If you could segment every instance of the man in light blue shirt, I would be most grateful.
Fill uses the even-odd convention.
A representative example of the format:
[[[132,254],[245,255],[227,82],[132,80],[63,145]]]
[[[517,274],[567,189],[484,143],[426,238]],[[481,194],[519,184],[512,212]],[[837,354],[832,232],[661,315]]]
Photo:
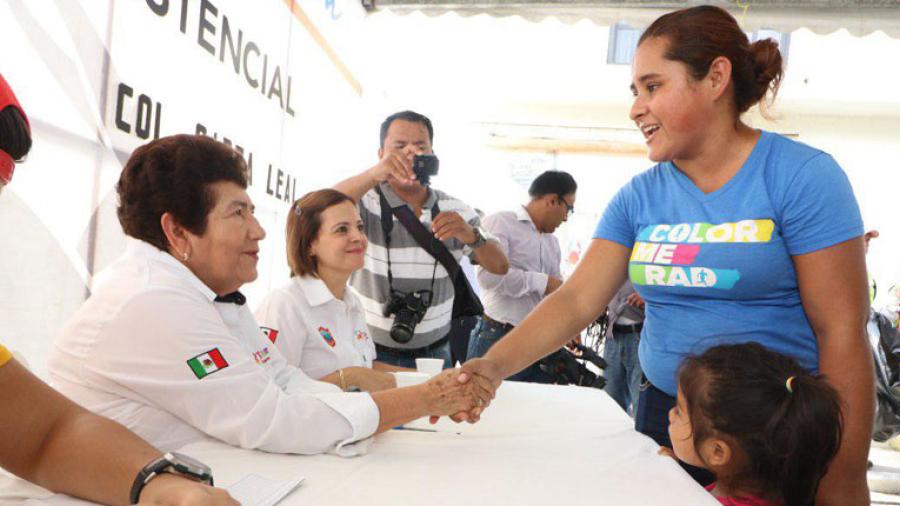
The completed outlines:
[[[544,297],[557,289],[563,283],[560,272],[561,252],[559,243],[553,232],[574,212],[577,184],[570,174],[560,171],[545,171],[534,180],[529,189],[530,202],[515,211],[505,211],[488,216],[483,222],[485,229],[498,240],[510,263],[509,271],[504,275],[493,274],[478,266],[476,270],[485,312],[482,324],[473,333],[469,348],[468,359],[483,356],[491,346],[522,321]],[[510,378],[518,381],[552,382],[550,377],[535,364]]]

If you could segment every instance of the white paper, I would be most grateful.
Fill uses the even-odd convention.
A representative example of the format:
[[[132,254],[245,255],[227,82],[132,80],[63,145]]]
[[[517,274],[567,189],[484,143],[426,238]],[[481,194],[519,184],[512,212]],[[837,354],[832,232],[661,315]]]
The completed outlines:
[[[237,482],[226,488],[231,497],[237,501],[243,506],[274,506],[300,485],[305,477],[300,477],[285,481],[270,480],[255,474],[249,474]]]

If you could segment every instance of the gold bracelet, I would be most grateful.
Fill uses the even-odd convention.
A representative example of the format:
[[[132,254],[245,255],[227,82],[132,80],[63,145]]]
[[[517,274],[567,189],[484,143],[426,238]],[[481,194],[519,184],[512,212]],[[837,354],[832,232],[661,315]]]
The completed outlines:
[[[340,385],[342,391],[346,391],[347,390],[343,369],[338,369],[338,370]]]

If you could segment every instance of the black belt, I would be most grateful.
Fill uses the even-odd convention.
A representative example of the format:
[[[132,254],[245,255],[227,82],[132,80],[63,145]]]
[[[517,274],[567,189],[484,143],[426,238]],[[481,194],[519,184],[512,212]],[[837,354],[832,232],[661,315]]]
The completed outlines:
[[[403,349],[387,347],[377,343],[375,343],[376,351],[388,353],[402,357],[409,358],[416,358],[420,357],[425,353],[440,347],[447,343],[449,339],[449,335],[448,335],[424,347],[412,349]]]
[[[498,321],[491,318],[486,314],[482,315],[482,319],[486,322],[495,326],[499,326],[508,332],[512,330],[515,326],[511,324]]]
[[[634,324],[625,324],[627,325],[619,324],[613,324],[613,331],[617,333],[640,333],[643,326],[643,322],[639,322]]]

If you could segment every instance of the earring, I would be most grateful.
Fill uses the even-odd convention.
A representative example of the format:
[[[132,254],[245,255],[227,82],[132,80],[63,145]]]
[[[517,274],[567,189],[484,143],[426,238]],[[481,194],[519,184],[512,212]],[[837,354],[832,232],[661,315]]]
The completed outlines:
[[[184,252],[183,255],[183,261],[186,262],[187,262],[189,258],[189,254],[188,252]]]

